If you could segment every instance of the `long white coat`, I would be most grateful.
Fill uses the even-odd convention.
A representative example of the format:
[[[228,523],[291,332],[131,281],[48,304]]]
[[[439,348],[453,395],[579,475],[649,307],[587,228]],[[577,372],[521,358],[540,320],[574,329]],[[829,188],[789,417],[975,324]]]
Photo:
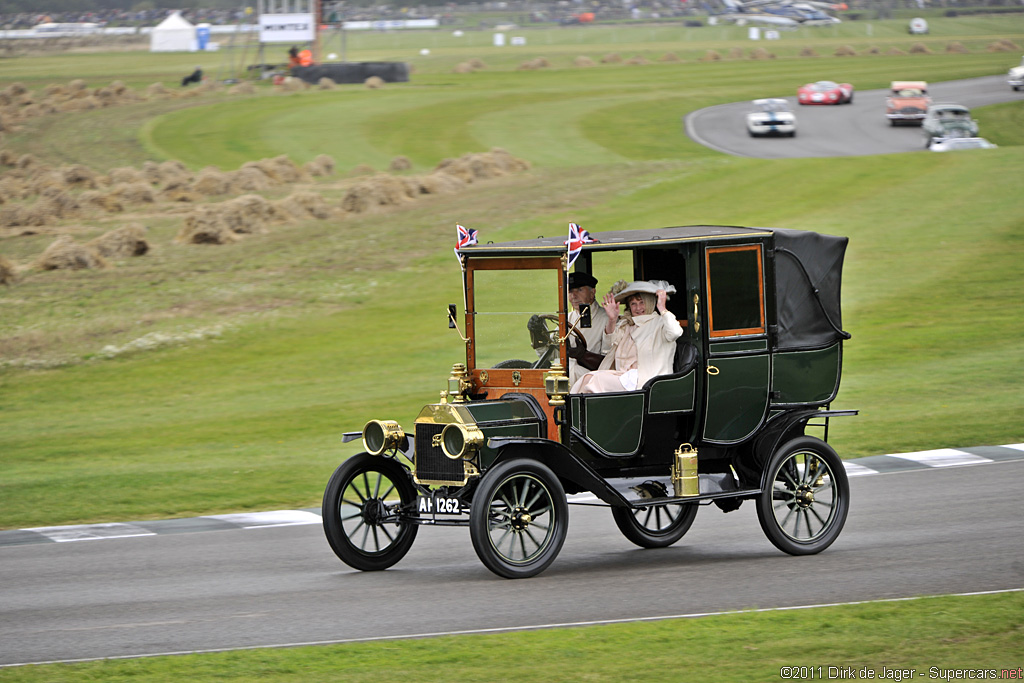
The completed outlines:
[[[606,334],[604,344],[607,351],[599,370],[611,370],[614,363],[615,349],[625,334],[631,335],[637,348],[637,387],[642,387],[645,382],[655,376],[672,373],[675,353],[675,342],[682,334],[682,328],[675,316],[670,310],[660,314],[652,314],[633,317],[636,325],[630,325],[625,317],[621,318],[612,334]]]

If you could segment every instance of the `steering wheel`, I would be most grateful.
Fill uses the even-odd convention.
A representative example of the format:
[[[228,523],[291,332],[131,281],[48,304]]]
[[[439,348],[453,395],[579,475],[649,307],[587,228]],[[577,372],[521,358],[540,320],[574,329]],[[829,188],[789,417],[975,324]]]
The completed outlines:
[[[558,316],[553,314],[533,315],[527,325],[531,335],[531,341],[534,349],[540,349],[547,346],[555,346],[559,345],[558,326]],[[569,347],[569,354],[573,357],[584,354],[587,349],[587,341],[580,329],[574,327],[570,329],[571,335],[576,339],[576,344]],[[554,324],[553,328],[548,327],[549,322]]]

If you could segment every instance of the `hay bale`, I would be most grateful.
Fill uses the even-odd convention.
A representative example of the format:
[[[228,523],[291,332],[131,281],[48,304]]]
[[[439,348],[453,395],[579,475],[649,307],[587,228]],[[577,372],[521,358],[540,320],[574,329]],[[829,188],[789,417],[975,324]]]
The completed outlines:
[[[453,67],[453,73],[460,74],[471,73],[476,70],[467,62],[462,62]]]
[[[139,182],[123,183],[115,184],[111,190],[111,193],[121,200],[127,203],[154,203],[156,198],[152,187],[144,181]]]
[[[852,46],[848,45],[838,47],[833,55],[840,57],[857,56],[857,52]]]
[[[918,42],[913,44],[910,48],[909,52],[912,54],[933,54],[932,50],[928,46],[923,43]]]
[[[308,215],[304,207],[291,196],[271,202],[272,216],[273,220],[279,222],[289,222],[307,219]]]
[[[25,170],[39,166],[39,161],[33,154],[23,154],[17,158],[16,166],[18,169]]]
[[[617,64],[623,61],[621,56],[617,53],[609,53],[604,56],[600,61],[604,64]]]
[[[270,159],[262,159],[256,162],[248,162],[245,166],[253,165],[261,170],[270,178],[275,182],[285,184],[308,181],[308,177],[301,168],[285,155],[281,155]]]
[[[265,231],[265,223],[261,215],[257,212],[253,212],[250,206],[233,200],[220,204],[218,208],[222,220],[229,230],[237,234],[252,234]]]
[[[481,59],[477,58],[471,58],[467,63],[474,69],[478,70],[487,68],[485,63]]]
[[[69,235],[62,235],[49,245],[36,262],[36,266],[43,270],[59,270],[68,269],[73,270],[99,268],[106,267],[105,259],[91,248],[78,243]]]
[[[331,79],[327,77],[321,77],[318,81],[317,88],[321,90],[334,90],[337,88],[337,84]]]
[[[7,286],[13,285],[17,280],[18,270],[14,263],[0,254],[0,284]]]
[[[881,48],[877,46],[871,46],[865,50],[863,54],[868,55],[878,55],[882,54]]]
[[[756,60],[769,60],[777,58],[773,53],[764,48],[759,47],[751,51],[750,58]]]
[[[646,58],[640,55],[637,55],[626,60],[625,64],[630,65],[646,65],[650,63]]]
[[[141,173],[149,184],[157,185],[161,183],[163,179],[160,170],[160,166],[155,161],[147,160],[142,164]]]
[[[195,180],[191,185],[191,189],[200,194],[206,196],[215,196],[227,194],[232,190],[232,177],[215,167],[211,166],[201,170]]]
[[[168,90],[162,82],[157,82],[147,86],[146,93],[147,97],[158,98],[171,96],[173,95],[172,91]]]
[[[303,91],[309,88],[309,84],[301,79],[287,75],[276,88],[282,92],[291,93]]]
[[[234,191],[237,192],[257,192],[270,190],[275,186],[276,182],[261,169],[252,162],[248,162],[241,168],[228,174]]]
[[[539,57],[527,61],[520,64],[517,70],[537,70],[550,67],[551,65],[547,58]]]
[[[182,203],[188,203],[201,201],[205,196],[193,190],[190,181],[184,181],[182,182],[174,182],[168,183],[160,193],[160,198],[166,201]]]
[[[811,47],[803,47],[800,51],[798,56],[803,57],[820,57],[819,53]]]
[[[341,205],[343,210],[352,213],[363,213],[377,208],[395,206],[405,202],[408,198],[406,185],[399,179],[387,174],[378,174],[351,186],[343,198]]]
[[[907,54],[899,48],[893,47],[888,50],[884,53],[888,56],[902,56]]]
[[[699,61],[704,62],[712,62],[721,61],[722,57],[717,51],[713,50],[708,50],[703,57],[700,58]]]
[[[988,52],[1002,52],[1019,51],[1020,49],[1015,43],[1007,39],[1000,39],[989,44],[986,48]]]
[[[177,242],[187,244],[199,244],[220,245],[233,243],[239,240],[239,236],[227,226],[222,216],[222,212],[215,207],[207,206],[200,206],[185,217],[184,223],[175,238]]]
[[[448,194],[457,192],[461,190],[466,186],[466,182],[457,176],[448,173],[440,172],[434,172],[427,175],[416,178],[419,185],[419,194]]]
[[[228,94],[233,95],[248,95],[255,94],[256,90],[255,86],[251,82],[246,81],[236,84],[227,90]]]
[[[141,171],[132,167],[122,167],[113,169],[108,173],[109,180],[111,185],[128,184],[143,183],[148,184],[146,177]]]
[[[333,158],[326,154],[320,154],[312,160],[308,162],[304,165],[304,170],[310,175],[315,177],[328,176],[334,173],[335,167],[335,162]]]
[[[145,238],[146,228],[138,224],[131,224],[110,231],[85,244],[103,258],[116,259],[141,256],[149,252],[150,246]]]
[[[183,176],[190,180],[193,178],[193,174],[185,164],[178,160],[167,160],[159,164],[160,175],[163,181],[167,181],[173,178]]]
[[[673,52],[668,52],[658,59],[661,62],[667,63],[680,62],[682,61],[680,57],[675,53]]]
[[[969,53],[969,50],[960,42],[955,41],[950,43],[946,47],[946,53],[963,54]]]
[[[360,164],[352,168],[348,176],[360,176],[371,175],[376,173],[376,171],[373,167],[366,164]]]
[[[245,194],[227,202],[238,209],[243,219],[249,223],[259,225],[272,219],[274,213],[271,205],[269,201],[261,195],[253,194]]]
[[[528,161],[517,158],[502,148],[494,147],[487,153],[494,162],[504,171],[508,173],[514,173],[528,170],[532,167]]]
[[[735,47],[730,49],[728,56],[729,59],[743,59],[744,55],[743,51],[740,47]]]
[[[320,194],[313,192],[305,191],[307,192],[296,192],[286,198],[302,209],[309,216],[323,220],[331,217],[334,213],[329,205]]]
[[[87,83],[82,79],[74,79],[68,83],[67,90],[70,92],[85,92],[88,88]]]
[[[62,167],[61,171],[64,183],[69,187],[77,189],[95,189],[98,185],[98,174],[90,168],[82,164],[73,164],[73,165]]]
[[[390,162],[389,169],[390,171],[394,172],[409,171],[412,167],[411,161],[406,156],[397,156]]]
[[[30,194],[43,194],[48,190],[62,190],[67,187],[63,173],[56,171],[47,171],[33,175],[28,181],[27,186]]]
[[[37,210],[57,219],[63,219],[77,217],[81,211],[81,205],[77,197],[63,190],[47,191],[42,198],[36,204]]]
[[[380,77],[376,76],[372,76],[367,78],[364,82],[365,87],[369,89],[380,89],[384,87],[385,82]]]
[[[0,180],[0,203],[14,199],[22,199],[28,196],[28,190],[19,180],[13,177],[4,175]]]
[[[81,205],[101,209],[108,213],[118,213],[124,211],[124,206],[120,199],[114,194],[106,192],[92,190],[88,190],[80,194],[78,198]]]
[[[0,165],[12,167],[17,164],[18,157],[11,150],[5,149],[0,151]]]
[[[575,66],[583,68],[587,68],[596,66],[596,64],[591,58],[584,56],[577,56],[574,61]]]

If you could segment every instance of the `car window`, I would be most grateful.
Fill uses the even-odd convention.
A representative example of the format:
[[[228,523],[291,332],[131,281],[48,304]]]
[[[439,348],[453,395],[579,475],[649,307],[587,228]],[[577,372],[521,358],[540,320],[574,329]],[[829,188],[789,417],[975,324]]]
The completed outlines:
[[[710,248],[706,251],[707,267],[709,334],[712,338],[719,337],[758,334],[764,334],[765,328],[764,293],[761,245],[747,245],[745,246]]]

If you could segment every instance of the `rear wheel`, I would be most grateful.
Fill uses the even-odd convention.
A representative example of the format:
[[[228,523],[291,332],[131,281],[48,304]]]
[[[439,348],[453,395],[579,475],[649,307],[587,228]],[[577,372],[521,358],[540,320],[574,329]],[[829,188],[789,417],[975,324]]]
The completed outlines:
[[[373,571],[386,569],[401,560],[411,547],[419,526],[403,520],[399,513],[400,508],[411,509],[414,504],[416,493],[408,472],[394,460],[362,453],[350,458],[338,467],[328,482],[322,505],[323,526],[330,545],[339,558],[348,565],[363,571]]]
[[[653,548],[668,547],[682,538],[692,525],[699,507],[696,503],[682,505],[673,504],[640,508],[611,507],[613,519],[624,536],[633,543],[644,548]]]
[[[505,578],[525,578],[537,575],[553,562],[564,542],[568,523],[568,508],[563,487],[551,470],[542,463],[527,459],[512,459],[496,465],[484,475],[473,497],[470,518],[470,534],[475,551],[483,564],[494,573]]]
[[[782,551],[794,555],[816,554],[831,545],[840,533],[847,517],[849,502],[849,485],[845,469],[840,458],[828,444],[816,438],[804,436],[791,440],[778,449],[769,462],[765,487],[758,499],[757,512],[762,529],[771,542]]]

